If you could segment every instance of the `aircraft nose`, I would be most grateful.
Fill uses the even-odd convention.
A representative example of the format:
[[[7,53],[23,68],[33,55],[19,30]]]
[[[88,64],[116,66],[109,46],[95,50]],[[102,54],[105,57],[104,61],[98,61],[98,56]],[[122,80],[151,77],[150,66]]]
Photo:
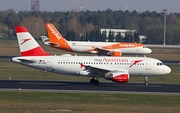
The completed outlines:
[[[165,74],[169,74],[171,72],[171,68],[165,65],[165,69],[164,67],[163,72]]]
[[[168,75],[171,71],[171,68],[167,66],[166,72]]]
[[[149,48],[147,48],[147,53],[152,53],[152,50]]]

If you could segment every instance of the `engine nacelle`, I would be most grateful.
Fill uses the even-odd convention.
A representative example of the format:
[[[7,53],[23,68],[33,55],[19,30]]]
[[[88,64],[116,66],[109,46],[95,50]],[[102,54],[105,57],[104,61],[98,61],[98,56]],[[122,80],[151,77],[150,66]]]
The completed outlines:
[[[107,53],[108,55],[113,56],[121,56],[123,54],[121,52],[117,51],[111,51]]]
[[[112,80],[114,82],[123,83],[127,83],[129,79],[129,74],[127,73],[111,73],[108,77],[106,74],[106,79]]]

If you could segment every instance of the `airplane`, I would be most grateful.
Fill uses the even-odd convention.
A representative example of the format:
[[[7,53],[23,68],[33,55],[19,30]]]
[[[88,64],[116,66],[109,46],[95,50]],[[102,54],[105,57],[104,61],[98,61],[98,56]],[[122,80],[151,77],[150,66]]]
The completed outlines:
[[[99,85],[99,78],[102,78],[110,80],[114,82],[121,83],[126,83],[129,81],[129,77],[132,76],[138,76],[145,77],[145,85],[148,85],[148,76],[155,76],[168,74],[172,71],[171,70],[168,66],[164,65],[160,60],[152,58],[144,57],[128,57],[122,56],[122,57],[100,56],[73,56],[69,54],[63,54],[59,56],[55,55],[54,56],[49,54],[44,51],[41,47],[35,40],[25,27],[21,26],[15,26],[15,30],[17,35],[18,42],[20,50],[21,56],[12,58],[11,61],[19,64],[31,67],[50,72],[69,75],[82,76],[91,77],[90,82],[91,84],[95,85]]]
[[[104,56],[102,55],[109,56],[119,56],[127,54],[132,54],[139,55],[137,54],[143,55],[148,54],[152,52],[152,50],[148,48],[143,44],[138,43],[122,42],[116,43],[118,42],[94,42],[76,41],[68,41],[65,39],[63,37],[54,26],[54,25],[50,23],[46,23],[47,32],[48,32],[49,41],[46,40],[48,39],[43,39],[44,41],[44,45],[50,46],[56,48],[67,51],[74,52],[82,53],[97,54],[100,56]]]

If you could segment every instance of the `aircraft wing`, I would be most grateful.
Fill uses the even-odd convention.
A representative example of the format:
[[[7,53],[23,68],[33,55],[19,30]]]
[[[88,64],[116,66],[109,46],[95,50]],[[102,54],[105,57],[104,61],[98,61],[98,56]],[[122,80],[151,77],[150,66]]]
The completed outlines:
[[[105,55],[108,56],[121,56],[122,54],[122,52],[118,50],[112,49],[96,48],[95,49],[97,52],[99,56]]]
[[[106,67],[108,66],[104,67],[85,65],[81,63],[80,65],[82,66],[80,67],[85,69],[79,73],[81,74],[79,75],[87,75],[95,77],[101,77],[106,79],[111,80],[115,82],[123,83],[127,83],[129,79],[129,74],[128,70],[124,69],[120,69],[108,67]]]
[[[128,73],[128,70],[124,69],[121,69],[117,68],[119,69],[109,67],[105,66],[107,67],[101,67],[97,66],[99,67],[95,66],[92,66],[88,65],[80,64],[83,69],[84,66],[85,69],[83,70],[92,73],[90,74],[95,74],[104,75],[106,73]]]

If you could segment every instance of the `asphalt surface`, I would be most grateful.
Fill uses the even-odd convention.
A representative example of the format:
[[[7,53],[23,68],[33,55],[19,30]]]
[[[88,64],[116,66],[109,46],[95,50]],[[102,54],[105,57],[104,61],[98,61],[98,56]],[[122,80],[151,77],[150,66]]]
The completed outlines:
[[[100,82],[100,85],[98,86],[91,85],[89,82],[85,82],[67,81],[50,81],[30,80],[0,80],[0,90],[3,91],[37,91],[41,92],[45,91],[52,92],[76,92],[74,93],[80,92],[99,93],[121,93],[140,94],[154,94],[173,95],[179,95],[180,97],[180,84],[150,84],[147,86],[146,86],[142,83],[124,83],[124,84],[109,82]]]

